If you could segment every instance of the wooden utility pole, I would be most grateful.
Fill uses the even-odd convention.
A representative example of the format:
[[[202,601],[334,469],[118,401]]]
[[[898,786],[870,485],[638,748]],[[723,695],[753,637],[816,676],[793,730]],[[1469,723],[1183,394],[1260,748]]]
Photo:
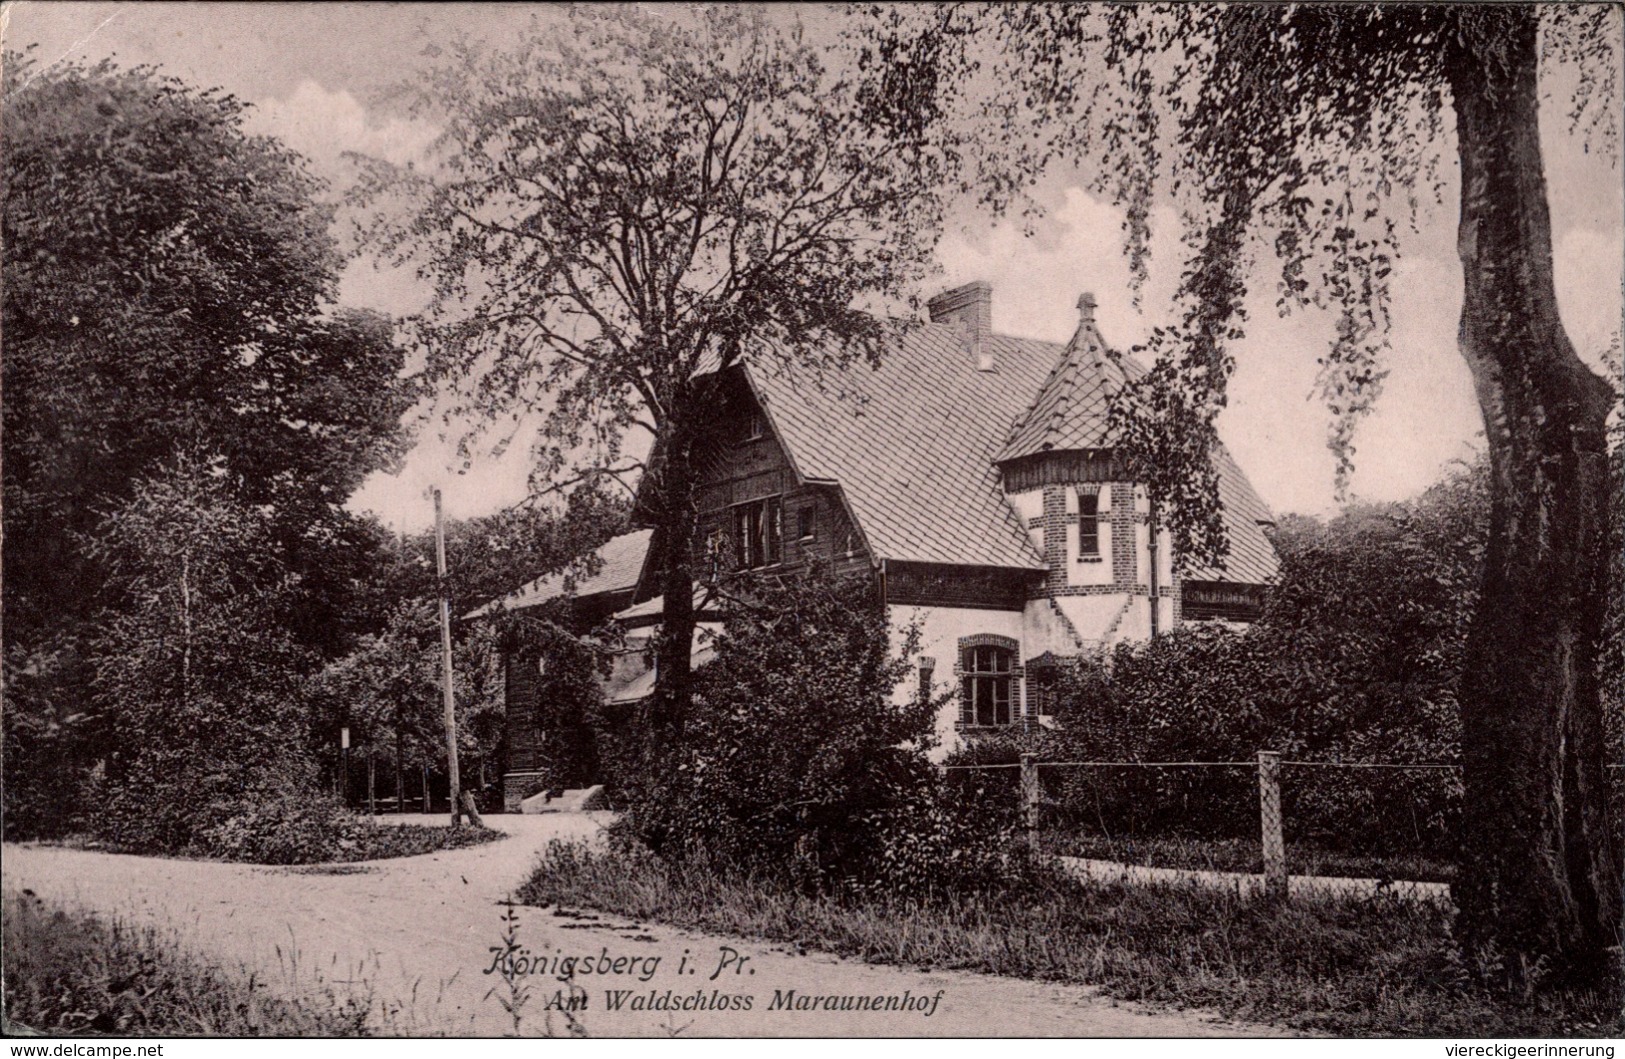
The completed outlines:
[[[460,826],[462,814],[460,802],[460,780],[456,729],[450,613],[446,582],[447,572],[443,526],[441,492],[437,486],[433,488],[435,518],[436,560],[440,616],[444,717],[448,762],[448,789],[452,827]]]

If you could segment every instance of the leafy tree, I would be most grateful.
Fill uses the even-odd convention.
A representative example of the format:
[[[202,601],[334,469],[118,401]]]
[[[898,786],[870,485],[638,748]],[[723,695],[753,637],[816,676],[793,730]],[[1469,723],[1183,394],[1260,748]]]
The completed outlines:
[[[753,12],[706,6],[675,20],[637,9],[572,8],[558,27],[533,28],[505,51],[454,40],[441,64],[403,91],[442,127],[439,167],[431,170],[367,161],[356,199],[379,210],[372,247],[418,266],[435,283],[435,296],[417,331],[431,378],[462,395],[455,411],[489,421],[536,411],[541,421],[533,488],[542,493],[640,472],[640,515],[657,528],[658,582],[665,604],[651,739],[681,729],[689,696],[697,464],[719,428],[720,372],[743,362],[833,369],[877,356],[889,326],[858,303],[903,295],[923,272],[938,226],[934,178],[941,159],[909,140],[873,134],[854,119],[853,92],[795,32],[779,32]],[[654,446],[648,464],[634,458],[644,438]]]
[[[353,757],[370,767],[369,790],[379,761],[394,761],[398,774],[407,767],[443,768],[444,745],[434,532],[430,530],[395,537],[374,520],[360,524],[371,539],[372,562],[357,578],[346,619],[355,632],[349,652],[328,664],[310,685],[322,706],[322,736],[331,743],[342,725],[351,727]],[[546,636],[578,633],[557,621],[501,612],[472,622],[459,617],[536,578],[561,573],[582,577],[595,572],[592,551],[625,527],[628,508],[625,500],[600,490],[580,488],[559,504],[527,504],[479,518],[451,521],[445,528],[448,574],[446,585],[453,617],[453,659],[461,751],[471,755],[476,768],[465,772],[484,775],[486,764],[499,761],[504,734],[501,674],[498,667],[504,644],[511,652],[516,628],[534,626]]]
[[[419,679],[422,652],[387,635],[369,634],[360,638],[352,652],[328,664],[314,678],[309,692],[321,715],[320,727],[330,732],[345,727],[349,728],[351,755],[366,768],[366,800],[369,811],[376,811],[377,773],[380,763],[396,765],[397,808],[401,805],[402,774],[408,742],[415,748],[433,738],[426,724],[429,706]]]
[[[595,550],[610,538],[626,531],[631,508],[624,497],[595,488],[578,488],[559,503],[529,503],[485,516],[446,523],[447,589],[454,617],[493,601],[538,578],[556,575],[577,579],[597,573]],[[393,588],[401,598],[434,596],[435,591],[434,536],[432,528],[403,539],[399,553],[401,565]]]
[[[363,637],[352,652],[326,666],[313,680],[309,693],[322,704],[324,728],[335,734],[340,727],[350,727],[352,754],[367,767],[369,805],[373,802],[378,762],[394,761],[398,767],[441,768],[446,764],[438,604],[432,597],[407,600],[394,611],[384,631]],[[463,628],[452,649],[459,754],[472,756],[480,765],[497,757],[502,737],[503,700],[494,629],[483,623]]]
[[[1144,276],[1152,204],[1169,200],[1188,222],[1179,319],[1149,343],[1154,366],[1116,409],[1125,460],[1170,512],[1185,558],[1221,552],[1208,456],[1232,363],[1230,349],[1243,332],[1252,260],[1274,248],[1282,310],[1320,303],[1336,312],[1336,335],[1321,358],[1321,387],[1334,421],[1330,441],[1346,472],[1353,453],[1352,427],[1382,389],[1392,263],[1418,200],[1442,196],[1441,150],[1453,144],[1461,175],[1458,249],[1465,279],[1460,341],[1484,415],[1490,462],[1490,525],[1483,579],[1459,687],[1466,796],[1458,925],[1467,946],[1500,954],[1510,983],[1526,983],[1533,967],[1585,980],[1617,942],[1621,910],[1621,842],[1609,828],[1597,659],[1605,606],[1606,418],[1617,396],[1577,355],[1558,314],[1538,117],[1541,68],[1566,65],[1579,72],[1569,119],[1617,148],[1618,9],[1595,5],[1096,5],[988,7],[967,4],[880,10],[871,22],[872,112],[884,127],[936,130],[976,163],[964,181],[1005,202],[1051,162],[1077,164],[1100,192],[1126,208],[1129,263]],[[976,123],[1020,110],[1019,123]]]
[[[867,578],[836,579],[818,568],[791,579],[743,579],[726,600],[723,630],[715,637],[715,656],[696,673],[694,712],[680,739],[662,748],[658,772],[636,790],[626,815],[625,829],[668,859],[706,858],[814,886],[876,873],[890,820],[935,787],[935,774],[927,760],[938,703],[925,699],[897,706],[890,695],[908,673],[912,643],[894,652],[886,617]]]
[[[188,457],[151,479],[138,482],[130,499],[103,520],[96,533],[95,555],[106,567],[121,599],[101,620],[93,649],[95,702],[112,736],[105,775],[107,801],[98,823],[110,838],[130,848],[181,851],[202,843],[210,826],[258,795],[296,796],[313,788],[307,715],[298,676],[308,663],[274,617],[287,581],[268,544],[269,528],[261,510],[235,498],[226,486],[221,461]]]
[[[4,410],[5,598],[8,640],[36,644],[72,629],[98,607],[104,573],[86,550],[100,519],[181,450],[220,454],[219,469],[248,502],[269,506],[271,540],[301,580],[286,599],[287,619],[305,643],[332,647],[347,591],[370,554],[365,532],[341,507],[364,476],[401,452],[400,416],[413,399],[389,322],[370,314],[332,310],[339,259],[328,231],[332,210],[317,203],[321,188],[296,154],[241,128],[245,104],[217,90],[200,91],[148,68],[37,64],[8,51],[4,66],[3,241]]]

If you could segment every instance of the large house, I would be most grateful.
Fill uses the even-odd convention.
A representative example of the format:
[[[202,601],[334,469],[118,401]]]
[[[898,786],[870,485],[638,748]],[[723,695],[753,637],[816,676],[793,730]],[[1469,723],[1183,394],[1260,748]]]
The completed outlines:
[[[957,703],[938,722],[944,749],[977,732],[1044,722],[1047,678],[1062,660],[1150,637],[1188,620],[1251,620],[1278,563],[1265,531],[1273,516],[1226,451],[1215,452],[1230,553],[1222,566],[1175,573],[1167,531],[1157,530],[1144,489],[1121,479],[1107,419],[1109,399],[1125,378],[1097,331],[1091,294],[1080,297],[1077,331],[1065,346],[991,333],[991,286],[978,281],[943,294],[929,302],[930,323],[910,332],[874,371],[863,365],[822,381],[789,369],[736,368],[727,382],[732,441],[704,468],[699,540],[725,544],[735,568],[792,568],[809,557],[873,577],[896,630],[919,624],[921,685],[958,687]],[[614,615],[633,643],[604,689],[611,701],[632,701],[650,693],[654,679],[639,643],[660,619],[646,529],[607,542],[597,572],[573,586],[573,606],[584,619]],[[535,671],[531,662],[508,660],[508,795],[511,802],[537,773]],[[513,611],[558,599],[567,586],[554,577],[527,585],[502,602]],[[913,684],[897,689],[899,697],[919,693]]]

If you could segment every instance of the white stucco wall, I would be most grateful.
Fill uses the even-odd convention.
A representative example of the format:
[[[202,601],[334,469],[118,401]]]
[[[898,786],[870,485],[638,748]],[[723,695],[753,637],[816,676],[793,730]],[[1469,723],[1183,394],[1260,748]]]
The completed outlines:
[[[933,683],[934,695],[956,690],[955,670],[961,638],[981,634],[1001,635],[1018,641],[1018,661],[1024,663],[1029,655],[1023,639],[1023,612],[963,608],[892,606],[890,620],[893,651],[900,650],[910,624],[918,622],[920,632],[914,675],[893,690],[893,702],[907,702],[918,692],[917,659],[925,656],[933,660]],[[957,697],[939,712],[936,726],[938,745],[931,754],[932,760],[940,760],[960,744],[955,725],[959,715]],[[1018,713],[1024,701],[1024,682],[1019,682],[1014,707]]]
[[[1165,632],[1173,628],[1175,624],[1174,599],[1170,597],[1159,599],[1158,607],[1159,621],[1159,630]]]
[[[1126,593],[1111,593],[1100,595],[1059,597],[1056,601],[1081,638],[1092,643],[1099,643],[1107,636],[1112,624],[1117,618],[1127,597]]]
[[[1145,596],[1138,596],[1133,598],[1111,635],[1103,644],[1108,651],[1120,643],[1127,642],[1142,642],[1150,638],[1149,617],[1149,598]],[[1117,599],[1120,608],[1125,597],[1120,595]]]
[[[1047,652],[1061,658],[1074,656],[1089,645],[1081,643],[1054,600],[1047,598],[1029,600],[1023,613],[1022,649],[1025,657],[1036,657]]]

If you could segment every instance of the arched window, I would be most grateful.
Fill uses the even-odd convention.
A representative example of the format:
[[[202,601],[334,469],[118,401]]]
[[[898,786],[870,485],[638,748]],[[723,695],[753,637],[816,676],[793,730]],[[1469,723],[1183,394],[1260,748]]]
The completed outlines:
[[[965,726],[984,727],[1006,726],[1013,723],[1015,712],[1015,684],[1018,674],[1014,642],[1003,637],[977,636],[961,641],[960,673],[962,682],[961,721]]]

